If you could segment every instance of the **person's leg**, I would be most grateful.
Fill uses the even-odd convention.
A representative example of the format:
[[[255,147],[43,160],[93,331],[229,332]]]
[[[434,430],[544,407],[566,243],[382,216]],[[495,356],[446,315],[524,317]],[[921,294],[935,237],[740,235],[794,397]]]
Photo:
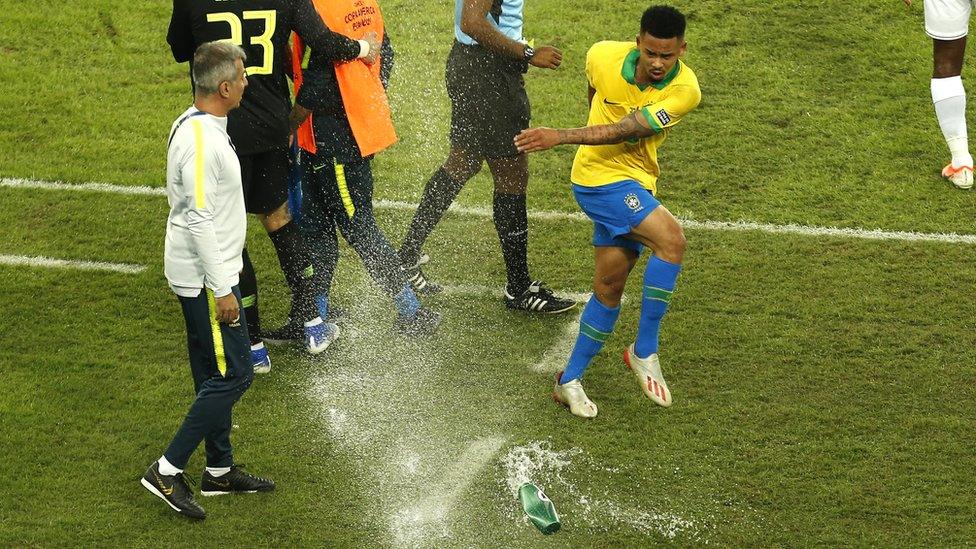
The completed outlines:
[[[239,285],[242,295],[242,311],[246,319],[252,348],[255,352],[254,363],[267,363],[267,367],[270,368],[270,361],[267,357],[267,351],[264,347],[261,337],[258,290],[256,274],[247,249],[245,245],[242,254],[243,267],[241,272]],[[242,185],[245,202],[248,207],[248,213],[252,212],[251,205],[255,201],[253,186],[254,182],[255,160],[254,155],[239,156],[241,168]]]
[[[260,332],[260,322],[258,298],[258,289],[255,271],[247,249],[245,246],[242,253],[243,267],[240,276],[240,281],[239,285],[242,293],[242,309],[244,312],[248,328],[249,337],[251,338],[251,345],[257,345],[261,344]]]
[[[208,465],[219,466],[232,462],[229,441],[229,430],[224,434],[224,429],[229,426],[231,408],[249,386],[253,377],[253,366],[251,362],[246,328],[244,323],[240,322],[230,325],[217,322],[215,302],[211,290],[203,290],[198,298],[180,300],[189,303],[185,309],[192,316],[199,340],[202,344],[212,367],[209,372],[194,373],[194,377],[204,377],[196,396],[182,424],[164,454],[166,460],[180,470],[184,469],[192,453],[205,437],[212,440],[208,454]],[[239,297],[237,287],[234,292]]]
[[[297,225],[292,219],[286,203],[282,204],[266,215],[259,216],[273,244],[283,273],[293,296],[293,319],[303,322],[309,321],[319,316],[314,302],[316,290],[313,280],[314,270],[311,252]]]
[[[595,267],[593,285],[594,292],[584,308],[580,320],[580,331],[569,358],[567,365],[560,378],[559,383],[567,383],[582,376],[592,360],[601,350],[606,340],[612,332],[620,312],[620,305],[627,276],[633,268],[639,255],[636,249],[602,246],[594,248],[595,256]]]
[[[372,204],[373,182],[369,160],[347,164],[335,163],[333,167],[337,189],[343,205],[343,212],[336,220],[339,228],[345,239],[361,258],[367,271],[376,283],[394,300],[399,317],[413,318],[420,309],[420,304],[400,265],[399,257],[378,225],[374,216]]]
[[[528,168],[527,155],[521,154],[513,157],[487,158],[487,163],[492,174],[494,182],[493,207],[493,219],[499,239],[506,268],[508,293],[516,297],[526,291],[531,283],[527,262],[528,227],[526,205],[526,193],[528,181]]]
[[[315,273],[319,280],[320,290],[316,298],[319,314],[325,321],[328,314],[329,293],[339,257],[337,230],[330,202],[331,196],[325,190],[334,186],[334,172],[330,169],[324,168],[325,162],[317,156],[302,152],[303,173],[302,182],[302,214],[299,226],[311,252]]]
[[[400,261],[413,288],[421,293],[437,293],[441,288],[428,282],[420,267],[426,258],[421,252],[423,244],[466,182],[480,170],[484,155],[480,129],[484,127],[487,114],[482,90],[486,88],[491,77],[484,73],[484,51],[455,42],[448,57],[445,75],[446,88],[451,105],[450,136],[451,150],[443,166],[434,173],[425,187],[422,199],[415,214],[399,251]]]
[[[249,185],[250,193],[245,196],[248,211],[256,214],[270,237],[286,281],[294,297],[292,315],[301,322],[310,321],[318,317],[314,301],[315,296],[314,271],[310,252],[287,207],[289,167],[288,150],[276,149],[252,156],[252,180]]]
[[[658,337],[661,320],[666,312],[680,272],[686,243],[681,226],[671,213],[663,205],[659,205],[632,231],[635,236],[653,250],[654,254],[650,259],[645,270],[641,314],[635,346],[635,355],[643,359],[658,351]]]
[[[422,254],[421,250],[428,237],[468,180],[481,169],[482,158],[463,149],[452,147],[447,160],[431,177],[425,186],[422,197],[399,251],[400,262],[407,267],[417,264]]]
[[[171,508],[190,518],[203,519],[206,515],[205,510],[196,502],[193,491],[187,483],[183,471],[189,456],[200,441],[183,440],[178,433],[171,442],[165,453],[150,465],[140,481],[146,489],[167,503]],[[187,343],[189,358],[195,393],[199,394],[200,390],[216,367],[208,350],[209,345],[206,332],[208,328],[206,296],[205,291],[201,291],[201,295],[195,298],[179,297],[187,331]],[[250,344],[245,339],[245,348]]]
[[[959,188],[971,188],[973,181],[973,159],[969,150],[966,117],[966,102],[965,89],[961,78],[968,31],[968,22],[973,7],[970,1],[951,2],[924,0],[926,33],[933,39],[933,71],[931,83],[931,95],[938,122],[951,155],[951,162],[943,169],[943,175]]]
[[[218,331],[213,332],[215,338],[219,337],[220,345],[215,344],[215,361],[219,363],[221,355],[226,366],[217,368],[218,372],[222,369],[225,373],[219,377],[213,376],[204,383],[197,395],[214,393],[214,402],[210,409],[213,419],[210,431],[205,434],[206,461],[208,470],[212,468],[227,468],[233,465],[232,447],[230,441],[232,422],[232,407],[252,383],[253,369],[247,358],[249,354],[246,326],[239,322],[229,324],[217,323]]]
[[[963,168],[973,169],[973,159],[968,148],[968,135],[966,119],[966,94],[961,77],[966,41],[965,37],[950,41],[934,40],[934,66],[931,84],[931,94],[937,118],[951,156],[951,161],[944,174],[949,178]],[[959,186],[971,186],[971,175],[967,177],[956,177],[953,182]],[[962,179],[961,185],[955,179]]]

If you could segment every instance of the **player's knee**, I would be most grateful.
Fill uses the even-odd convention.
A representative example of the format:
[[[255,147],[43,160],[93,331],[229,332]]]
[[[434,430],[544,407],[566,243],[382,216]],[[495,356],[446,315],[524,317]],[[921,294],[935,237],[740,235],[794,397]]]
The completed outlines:
[[[260,216],[260,220],[268,233],[274,232],[281,228],[293,219],[290,214],[287,207],[287,203],[285,203],[267,214]]]
[[[476,175],[481,170],[481,163],[462,161],[463,162],[448,163],[443,166],[444,170],[452,180],[463,184]]]
[[[622,298],[626,280],[626,275],[621,276],[614,274],[599,277],[596,281],[594,291],[598,299],[605,305],[612,308],[618,306]]]
[[[655,247],[654,252],[662,259],[674,263],[680,263],[682,259],[687,246],[687,241],[680,226],[676,226],[673,230],[669,231],[665,238],[662,239],[659,245]]]

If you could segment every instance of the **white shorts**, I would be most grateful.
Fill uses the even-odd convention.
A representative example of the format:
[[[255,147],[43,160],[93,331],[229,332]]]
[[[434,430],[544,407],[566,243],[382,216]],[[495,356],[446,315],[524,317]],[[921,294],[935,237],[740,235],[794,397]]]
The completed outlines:
[[[929,37],[938,40],[953,40],[965,37],[968,32],[968,25],[973,6],[974,0],[923,0],[924,10],[925,30]]]

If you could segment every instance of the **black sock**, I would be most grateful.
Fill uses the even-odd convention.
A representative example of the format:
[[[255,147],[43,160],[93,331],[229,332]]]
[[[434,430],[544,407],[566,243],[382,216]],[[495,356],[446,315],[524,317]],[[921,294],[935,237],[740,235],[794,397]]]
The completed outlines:
[[[421,248],[432,231],[461,190],[466,182],[456,182],[443,168],[439,168],[432,176],[425,186],[423,196],[399,252],[401,263],[408,265],[416,263],[421,255]]]
[[[244,248],[242,254],[243,266],[240,276],[239,287],[242,298],[242,304],[246,321],[250,341],[252,345],[256,344],[261,342],[260,335],[260,325],[258,303],[258,293],[257,282],[253,266],[249,257],[248,250]]]
[[[493,197],[493,216],[495,225],[500,241],[506,268],[508,283],[508,291],[516,297],[527,289],[531,283],[527,262],[527,251],[528,229],[525,194],[505,194],[495,193]]]
[[[292,220],[269,235],[277,254],[280,265],[293,296],[293,321],[298,320],[304,322],[315,318],[318,314],[314,301],[313,266],[310,252],[297,226]]]

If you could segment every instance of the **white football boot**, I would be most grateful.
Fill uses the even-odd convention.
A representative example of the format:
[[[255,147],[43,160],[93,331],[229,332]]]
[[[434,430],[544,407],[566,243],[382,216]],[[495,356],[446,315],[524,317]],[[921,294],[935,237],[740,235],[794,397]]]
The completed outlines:
[[[672,398],[662,373],[657,352],[642,360],[633,353],[634,346],[632,343],[624,352],[624,360],[628,367],[633,373],[644,394],[657,404],[663,407],[669,407],[672,403]]]
[[[973,185],[973,166],[968,166],[954,167],[951,163],[943,169],[942,174],[945,177],[956,187],[962,189],[970,189]]]
[[[598,411],[597,407],[593,402],[589,400],[578,378],[564,384],[559,383],[562,372],[556,374],[556,381],[553,392],[553,400],[570,408],[571,413],[579,417],[590,418],[597,416]]]

